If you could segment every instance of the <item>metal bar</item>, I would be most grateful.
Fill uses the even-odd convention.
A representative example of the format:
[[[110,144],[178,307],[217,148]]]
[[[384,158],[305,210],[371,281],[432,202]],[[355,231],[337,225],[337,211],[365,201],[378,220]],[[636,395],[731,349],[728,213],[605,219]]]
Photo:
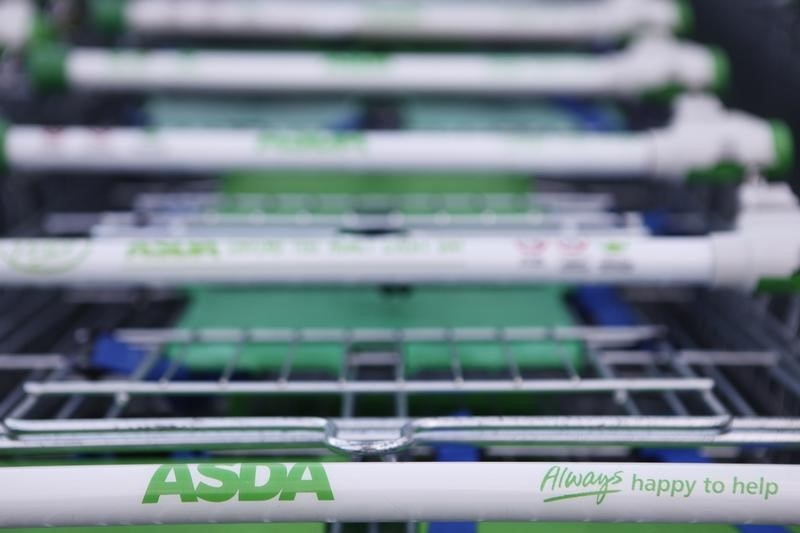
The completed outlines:
[[[784,323],[787,332],[791,335],[797,333],[800,326],[800,297],[793,295],[790,300],[789,307],[787,311]]]
[[[167,368],[159,379],[159,382],[163,384],[167,383],[173,379],[184,362],[189,355],[191,344],[189,343],[184,343],[180,345],[177,355],[172,357]]]
[[[145,378],[161,357],[160,350],[152,349],[139,364],[133,373],[131,374],[129,383],[136,383]],[[119,416],[130,400],[130,396],[124,392],[117,392],[114,396],[114,401],[106,413],[106,418],[115,418]]]
[[[719,325],[728,336],[738,339],[745,343],[755,343],[773,349],[779,354],[792,353],[798,353],[791,346],[787,347],[777,338],[753,327],[753,323],[764,324],[769,324],[768,315],[764,309],[756,311],[757,320],[744,314],[740,305],[729,305],[721,306],[718,302],[710,301],[709,303],[714,313],[708,320]],[[797,360],[790,357],[781,357],[780,362],[781,366],[770,367],[767,371],[770,376],[779,382],[793,394],[796,398],[800,398],[800,364]],[[725,327],[720,318],[725,316],[733,327]],[[732,318],[729,313],[739,314],[738,319]]]
[[[446,344],[450,357],[450,365],[454,383],[457,388],[460,388],[464,381],[463,371],[458,347],[452,336],[446,340]]]
[[[352,342],[392,342],[400,332],[405,342],[446,342],[450,336],[462,342],[494,342],[500,332],[508,342],[517,342],[547,340],[573,340],[589,342],[596,346],[627,345],[656,338],[662,334],[663,328],[656,326],[606,327],[577,327],[466,328],[354,329],[350,330],[297,328],[293,329],[210,329],[193,330],[173,329],[120,329],[115,334],[120,340],[135,344],[158,344],[191,342],[202,343],[218,343],[237,342],[246,335],[255,343],[274,343],[281,344],[290,342],[299,335],[304,343],[328,343],[343,342],[349,337]]]
[[[420,431],[466,430],[515,430],[520,429],[553,430],[557,429],[573,431],[586,429],[612,431],[645,430],[655,431],[692,430],[705,430],[726,431],[733,425],[749,431],[765,430],[795,432],[800,430],[800,420],[784,418],[732,419],[728,416],[642,416],[638,417],[620,416],[547,416],[525,417],[504,416],[500,417],[444,417],[413,419],[399,418],[341,418],[327,419],[312,417],[259,417],[131,418],[120,419],[44,420],[9,419],[8,427],[20,433],[121,432],[144,431],[224,431],[228,430],[325,431],[335,428],[337,433],[347,432],[368,434],[376,431],[400,433],[407,426],[413,433]]]
[[[522,375],[520,371],[519,365],[511,349],[503,331],[498,331],[498,341],[508,366],[511,379],[515,382],[522,382]]]
[[[555,348],[569,378],[574,381],[581,379],[580,375],[578,371],[573,363],[568,357],[566,351],[566,345],[562,342],[558,342],[557,347]]]
[[[733,426],[724,432],[709,430],[680,431],[674,430],[656,432],[648,430],[614,431],[502,430],[480,431],[439,431],[420,434],[411,439],[397,439],[384,442],[371,439],[364,442],[350,440],[329,442],[321,432],[291,431],[200,431],[182,432],[160,431],[117,433],[70,433],[54,435],[48,434],[33,436],[17,435],[12,439],[0,439],[0,453],[24,452],[28,454],[85,451],[171,451],[180,450],[213,451],[288,449],[326,448],[337,453],[361,455],[395,453],[412,446],[420,446],[451,442],[459,442],[482,446],[521,446],[546,444],[564,446],[604,446],[677,445],[690,447],[758,445],[800,447],[800,432],[770,429],[757,430],[737,429]]]
[[[283,361],[279,375],[278,380],[279,383],[286,383],[288,380],[290,375],[295,354],[299,343],[302,342],[302,333],[298,332],[293,338],[290,343]]]
[[[523,211],[566,212],[597,212],[610,210],[614,204],[613,196],[605,193],[540,192],[536,194],[484,193],[444,193],[435,195],[409,193],[392,195],[384,194],[366,194],[357,196],[332,193],[308,194],[261,194],[247,193],[231,194],[178,192],[174,193],[146,193],[138,195],[134,202],[134,209],[150,213],[163,212],[192,212],[255,209],[263,211],[282,211],[290,208],[307,210],[311,199],[325,210],[363,210],[386,209],[417,211],[421,210],[431,210],[434,201],[442,202],[445,210],[453,208],[457,211],[470,206],[477,198],[489,209],[507,210],[513,207]]]
[[[219,380],[220,384],[227,386],[234,374],[238,365],[243,350],[247,343],[247,337],[235,345],[234,352],[226,363]]]
[[[671,351],[673,361],[670,361],[672,365],[678,364],[677,371],[688,376],[696,376],[690,367],[692,363],[701,364],[704,372],[715,380],[716,387],[739,413],[744,416],[756,416],[757,414],[744,398],[720,371],[713,365],[724,363],[725,365],[739,361],[737,357],[726,357],[720,359],[716,354],[708,360],[705,355],[709,352],[696,350],[697,343],[685,329],[681,323],[677,323],[669,327],[671,335],[675,337],[679,343],[688,348],[681,351]],[[724,414],[725,410],[714,398],[705,397],[704,400],[714,413]],[[734,352],[743,356],[741,360],[757,363],[756,359],[748,356],[748,352]],[[703,355],[698,359],[694,357],[685,358],[686,353],[691,354]],[[769,352],[776,363],[779,359],[779,355],[773,352]],[[674,318],[670,318],[671,322],[676,322]],[[721,352],[721,355],[729,352]],[[750,355],[757,355],[757,352]]]
[[[740,416],[749,417],[756,417],[758,414],[750,405],[722,372],[712,365],[704,365],[700,369],[715,382],[715,386],[730,403]]]
[[[395,379],[398,387],[395,393],[395,417],[400,418],[406,418],[409,412],[408,397],[402,390],[406,378],[405,373],[405,342],[402,333],[398,333],[396,341],[397,356],[395,359]]]
[[[619,365],[643,365],[653,363],[662,363],[674,359],[690,365],[741,366],[772,366],[778,363],[779,355],[773,351],[698,350],[676,350],[673,356],[666,358],[659,352],[628,350],[605,350],[597,354],[605,363]]]
[[[350,358],[353,354],[352,349],[353,346],[352,337],[348,331],[343,343],[341,372],[338,383],[344,386],[354,383],[357,378],[357,367],[351,364]],[[355,407],[355,398],[353,392],[349,390],[343,393],[341,406],[342,418],[353,418]],[[293,383],[286,385],[295,385]]]
[[[677,414],[679,416],[688,416],[689,413],[685,406],[678,396],[674,391],[666,391],[662,393],[662,395],[665,401],[673,413]],[[649,377],[658,377],[662,376],[655,364],[650,363],[646,365],[646,372]]]
[[[295,214],[240,213],[154,214],[149,216],[146,227],[178,227],[184,229],[213,226],[238,227],[242,226],[273,227],[301,225],[307,227],[337,228],[343,226],[349,228],[371,227],[402,228],[441,228],[450,226],[471,229],[484,229],[488,226],[499,228],[539,228],[556,230],[567,225],[581,229],[642,226],[636,223],[638,219],[619,214],[598,212],[557,214],[535,212],[527,213],[490,213],[474,214],[448,213],[447,218],[438,215],[390,213],[371,213],[348,212],[340,214],[321,214],[303,213],[300,218]],[[100,223],[92,226],[104,235],[109,231],[120,231],[133,228],[142,229],[133,213],[109,213],[102,216]]]
[[[712,389],[709,389],[700,393],[702,399],[712,413],[718,415],[729,415],[728,411],[725,407],[716,397],[713,393]],[[679,375],[687,379],[697,379],[696,373],[687,365],[681,361],[672,358],[670,362],[671,365]],[[669,347],[665,345],[668,351]]]
[[[293,381],[284,383],[278,382],[231,382],[223,387],[214,382],[171,382],[166,384],[146,382],[108,381],[87,383],[75,382],[52,383],[42,382],[29,382],[25,384],[26,393],[38,395],[58,395],[81,394],[92,396],[123,394],[150,396],[156,395],[241,394],[300,394],[333,393],[385,394],[400,390],[408,394],[424,393],[479,392],[513,392],[562,393],[613,392],[708,391],[715,385],[711,379],[701,378],[608,378],[599,379],[563,380],[558,379],[513,381],[501,380],[467,380],[460,384],[447,380],[420,380],[399,382],[393,381]]]
[[[66,360],[62,355],[48,354],[2,354],[0,357],[0,370],[4,371],[25,370],[44,370],[60,368],[66,364]]]
[[[616,379],[613,371],[611,367],[603,362],[598,355],[596,347],[589,345],[586,348],[586,354],[588,359],[596,369],[598,373],[602,378],[601,382],[615,382],[620,380]],[[631,389],[618,387],[613,389],[615,402],[621,406],[632,416],[639,416],[641,413],[638,407],[628,393]],[[582,380],[572,383],[580,384],[584,383],[588,380]],[[621,380],[625,382],[630,380]]]

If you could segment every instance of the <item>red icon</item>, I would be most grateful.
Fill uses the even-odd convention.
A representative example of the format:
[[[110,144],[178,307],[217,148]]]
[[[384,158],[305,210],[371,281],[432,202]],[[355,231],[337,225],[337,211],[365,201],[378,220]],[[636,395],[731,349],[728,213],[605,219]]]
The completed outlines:
[[[516,245],[520,252],[526,255],[539,255],[546,251],[548,245],[547,241],[539,239],[528,239],[524,240],[517,240]]]
[[[570,255],[576,255],[584,253],[588,248],[589,245],[587,241],[579,239],[575,239],[571,240],[563,240],[559,241],[559,249],[563,252]]]

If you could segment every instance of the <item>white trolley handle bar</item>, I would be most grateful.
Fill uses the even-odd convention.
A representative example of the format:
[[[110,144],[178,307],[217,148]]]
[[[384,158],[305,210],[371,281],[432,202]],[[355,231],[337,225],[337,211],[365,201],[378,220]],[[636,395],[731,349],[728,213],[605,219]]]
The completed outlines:
[[[176,2],[172,0],[129,0],[118,4],[119,12],[109,11],[109,7],[95,6],[95,21],[105,29],[128,30],[141,34],[196,35],[241,37],[296,36],[332,38],[358,36],[374,39],[442,39],[539,40],[573,41],[622,37],[645,31],[667,33],[674,30],[684,30],[690,23],[690,13],[682,3],[671,0],[603,0],[586,3],[540,2],[525,3],[500,0],[464,2],[451,0],[427,2],[405,1],[388,3],[371,0],[252,0],[245,2],[234,0],[195,0],[191,2]],[[105,0],[94,0],[93,4],[109,3]]]
[[[789,278],[797,271],[800,254],[800,235],[790,225],[787,231],[759,228],[702,237],[554,237],[550,236],[516,237],[354,236],[331,237],[197,238],[0,239],[0,285],[122,285],[177,286],[198,283],[225,284],[292,284],[299,283],[352,284],[486,283],[595,283],[727,286],[752,289],[761,278]]]
[[[783,153],[776,130],[771,123],[746,114],[724,110],[714,98],[686,97],[677,104],[674,121],[665,128],[643,133],[545,134],[528,135],[495,133],[419,132],[379,132],[351,133],[194,129],[167,129],[151,131],[138,128],[115,128],[103,130],[76,126],[58,130],[32,126],[12,126],[7,130],[0,160],[6,159],[12,168],[31,171],[148,172],[206,173],[242,170],[295,170],[405,172],[507,172],[553,176],[565,179],[584,179],[594,177],[680,179],[727,162],[743,169],[768,169],[781,166],[789,154]]]
[[[198,90],[234,92],[301,91],[334,93],[351,92],[382,94],[428,93],[441,94],[556,94],[634,96],[671,87],[697,91],[715,88],[725,83],[725,60],[719,52],[698,45],[661,38],[647,38],[636,42],[623,50],[603,55],[581,54],[562,56],[552,54],[408,53],[377,54],[349,53],[202,50],[192,52],[168,50],[134,51],[115,51],[99,48],[76,48],[65,50],[52,46],[40,46],[32,50],[28,66],[33,82],[44,89],[67,87],[79,90],[127,91]]]
[[[800,522],[800,467],[782,465],[557,463],[346,463],[197,464],[24,467],[0,469],[0,527],[81,526],[128,524],[273,522],[300,521],[553,521],[727,523],[795,524]]]

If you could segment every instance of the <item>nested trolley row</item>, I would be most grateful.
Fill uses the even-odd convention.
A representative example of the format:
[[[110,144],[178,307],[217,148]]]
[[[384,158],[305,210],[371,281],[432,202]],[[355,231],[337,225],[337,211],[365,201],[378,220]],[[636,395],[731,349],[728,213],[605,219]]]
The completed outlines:
[[[0,157],[17,187],[81,189],[90,173],[98,190],[189,190],[196,178],[223,175],[205,193],[140,195],[128,211],[102,207],[44,215],[46,239],[22,226],[0,241],[0,286],[24,286],[0,293],[0,391],[0,454],[3,458],[114,457],[110,464],[0,468],[0,526],[24,526],[297,521],[347,522],[420,521],[544,520],[797,523],[798,468],[792,466],[800,440],[800,299],[795,294],[800,253],[797,200],[787,186],[764,183],[762,176],[789,173],[795,144],[784,125],[725,108],[713,97],[681,96],[670,121],[587,118],[551,133],[480,132],[470,118],[434,128],[356,114],[350,98],[370,98],[370,112],[413,108],[414,102],[383,108],[381,101],[401,94],[615,98],[643,114],[647,97],[721,89],[729,77],[727,60],[717,50],[672,37],[689,26],[691,16],[683,2],[631,0],[532,3],[437,0],[418,2],[227,0],[105,0],[45,5],[43,11],[22,0],[0,2],[0,41],[9,47],[1,66],[37,102],[106,101],[121,108],[113,120],[18,120],[27,114],[9,105],[12,124],[0,127]],[[190,128],[169,125],[170,110],[147,122],[161,92],[245,96],[325,93],[346,98],[294,121],[316,127],[214,128],[189,104]],[[622,212],[604,195],[530,193],[529,175],[554,178],[566,192],[622,180],[627,187],[676,189],[688,181],[712,183],[713,195],[739,186],[738,217],[687,211],[684,231],[659,230],[653,212]],[[377,194],[359,194],[364,184],[400,183],[412,171],[419,182],[456,172],[479,193]],[[321,181],[282,191],[278,174],[290,171],[355,175],[339,195]],[[420,50],[367,50],[335,44],[359,39],[412,41]],[[661,464],[663,448],[684,450],[682,462],[724,458],[727,464]],[[492,42],[500,53],[452,49],[454,41]],[[288,34],[315,40],[315,50],[299,50],[286,42]],[[235,194],[241,172],[259,194]],[[554,54],[544,43],[570,44],[572,55]],[[153,453],[162,464],[120,464]],[[446,464],[454,447],[472,462]],[[47,42],[54,30],[71,44]],[[588,113],[565,99],[575,117]]]

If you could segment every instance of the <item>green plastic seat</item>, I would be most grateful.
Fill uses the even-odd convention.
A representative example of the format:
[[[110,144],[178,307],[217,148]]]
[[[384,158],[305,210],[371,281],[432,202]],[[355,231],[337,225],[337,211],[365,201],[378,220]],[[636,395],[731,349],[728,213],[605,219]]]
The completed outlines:
[[[524,287],[418,287],[407,293],[384,292],[377,288],[330,287],[326,288],[197,288],[190,291],[190,304],[176,327],[187,329],[223,328],[257,328],[290,329],[298,328],[343,329],[551,327],[573,325],[572,318],[564,302],[564,288],[557,286],[529,286]],[[509,342],[505,351],[497,342],[439,343],[407,343],[403,354],[407,375],[412,376],[427,371],[446,371],[451,367],[454,351],[464,370],[503,371],[508,368],[508,358],[512,357],[521,368],[550,368],[563,366],[565,360],[578,367],[582,364],[583,355],[581,343],[546,340],[531,342]],[[292,371],[317,371],[338,375],[343,371],[346,347],[340,344],[320,343],[302,343],[293,347],[288,344],[250,344],[240,349],[238,369],[248,372],[274,372],[280,370],[287,355],[292,350]],[[240,347],[232,344],[196,344],[170,347],[170,356],[181,357],[185,366],[196,371],[219,371]],[[351,350],[371,349],[352,345]]]

